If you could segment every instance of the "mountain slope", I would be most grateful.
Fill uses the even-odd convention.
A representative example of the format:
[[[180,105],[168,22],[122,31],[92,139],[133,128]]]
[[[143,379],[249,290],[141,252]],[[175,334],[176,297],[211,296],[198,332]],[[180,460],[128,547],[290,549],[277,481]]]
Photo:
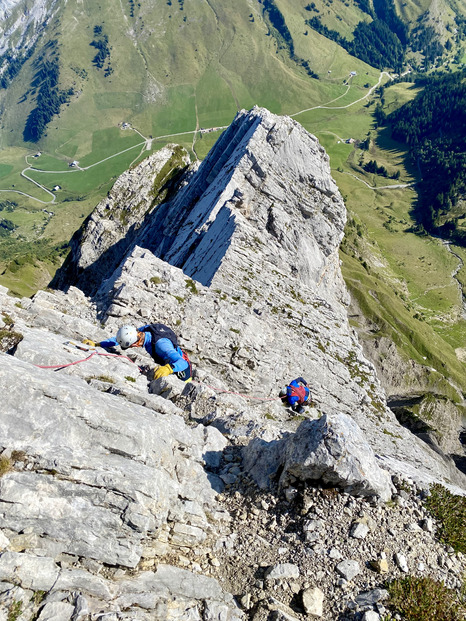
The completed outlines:
[[[130,299],[147,317],[162,312],[174,321],[179,313],[183,335],[196,325],[197,338],[202,342],[202,358],[209,360],[239,387],[261,386],[269,392],[283,381],[280,377],[310,374],[313,378],[313,399],[318,405],[352,415],[382,455],[387,435],[395,435],[398,455],[411,464],[428,463],[427,457],[414,456],[411,437],[392,430],[397,421],[386,407],[371,366],[364,361],[347,324],[345,305],[349,300],[340,272],[338,250],[345,224],[345,207],[329,171],[327,156],[315,138],[294,121],[256,108],[248,113],[242,110],[203,163],[185,178],[179,191],[167,202],[151,206],[150,196],[136,207],[148,215],[139,227],[120,216],[127,202],[118,189],[96,209],[96,213],[73,242],[73,252],[57,275],[56,284],[65,287],[74,284],[93,294],[103,315],[125,317],[124,307]],[[151,261],[146,268],[141,246],[186,273],[185,291],[199,283],[236,305],[236,316],[231,325],[234,337],[228,341],[236,370],[221,363],[215,350],[215,325],[228,326],[228,320],[213,300],[179,291],[167,297],[167,286],[158,287],[155,281],[165,282],[164,276],[156,272],[151,282]],[[322,329],[316,328],[316,310],[323,307],[328,320]],[[156,166],[145,184],[150,189],[159,170]],[[112,246],[125,252],[127,260],[120,269],[121,253],[112,251]],[[349,374],[360,382],[337,380]],[[206,317],[199,325],[195,308]],[[448,477],[463,476],[453,468]],[[201,352],[201,346],[192,344],[190,350]],[[142,171],[134,170],[134,179],[140,179]],[[130,244],[122,246],[129,232]],[[154,308],[153,295],[159,300]]]
[[[1,323],[0,384],[3,391],[0,449],[0,613],[13,617],[91,621],[108,616],[125,621],[232,621],[286,619],[302,621],[313,614],[327,621],[388,613],[391,604],[385,583],[409,574],[445,583],[441,600],[457,602],[466,560],[437,539],[444,528],[425,503],[429,486],[437,481],[464,496],[465,480],[448,459],[400,425],[386,405],[374,367],[368,362],[348,321],[347,298],[337,254],[346,216],[343,200],[330,174],[327,156],[317,140],[294,121],[257,108],[240,114],[204,163],[185,172],[165,204],[151,194],[168,175],[168,162],[184,163],[179,149],[167,148],[124,175],[87,224],[75,259],[102,267],[98,283],[96,270],[78,275],[85,288],[97,291],[91,301],[77,288],[43,291],[18,303],[0,287]],[[137,348],[113,353],[78,343],[85,335],[99,341],[123,323],[139,323],[162,320],[175,329],[194,366],[194,380],[187,384],[172,376],[151,381],[153,364],[145,352]],[[302,417],[280,403],[278,389],[299,373],[308,378],[312,400]],[[111,247],[112,232],[117,249],[129,232],[129,241],[118,261],[98,262]],[[146,220],[138,229],[127,206],[146,212]],[[464,534],[450,544],[464,550]],[[143,204],[127,202],[133,191]],[[196,229],[186,223],[195,218]]]

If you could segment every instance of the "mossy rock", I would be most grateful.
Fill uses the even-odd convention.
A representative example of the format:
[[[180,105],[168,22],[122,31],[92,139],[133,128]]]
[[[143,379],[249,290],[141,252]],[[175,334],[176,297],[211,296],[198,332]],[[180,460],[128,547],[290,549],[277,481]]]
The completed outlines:
[[[0,351],[7,352],[18,345],[23,339],[23,335],[19,333],[12,330],[2,329],[0,331]]]

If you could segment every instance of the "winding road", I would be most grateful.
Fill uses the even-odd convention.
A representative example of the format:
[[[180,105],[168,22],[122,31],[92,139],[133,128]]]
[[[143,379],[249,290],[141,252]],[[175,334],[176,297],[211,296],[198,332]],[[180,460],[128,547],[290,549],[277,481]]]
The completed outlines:
[[[140,135],[143,141],[123,150],[109,156],[88,166],[83,167],[77,166],[72,170],[44,170],[30,166],[28,159],[29,155],[24,156],[28,166],[21,171],[21,176],[47,193],[47,194],[53,198],[49,201],[44,201],[30,194],[18,190],[6,189],[0,189],[0,192],[7,192],[20,194],[44,205],[50,205],[56,202],[57,196],[47,188],[27,175],[27,171],[32,171],[45,174],[75,174],[85,171],[122,154],[136,148],[141,147],[141,154],[144,149],[150,150],[151,146],[154,141],[189,134],[193,134],[193,145],[194,147],[195,137],[199,130],[198,126],[193,130],[158,136],[154,138],[145,137],[140,131],[132,127],[130,129]],[[350,80],[353,76],[348,76],[347,89],[343,94],[336,98],[324,104],[301,110],[288,116],[293,118],[307,112],[317,109],[344,109],[354,105],[368,98],[380,85],[385,74],[390,80],[394,79],[387,72],[382,71],[376,84],[370,88],[366,94],[360,98],[343,106],[332,106],[330,105],[345,96],[348,92],[351,86]],[[353,176],[373,190],[386,189],[391,189],[409,187],[415,183],[375,187],[371,186],[361,179],[354,175]],[[225,130],[228,126],[207,128],[203,131]]]

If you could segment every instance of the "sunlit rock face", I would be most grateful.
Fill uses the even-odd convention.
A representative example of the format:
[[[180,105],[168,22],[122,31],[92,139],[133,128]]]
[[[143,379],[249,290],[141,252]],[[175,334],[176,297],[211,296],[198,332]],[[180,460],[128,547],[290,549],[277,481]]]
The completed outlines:
[[[15,58],[18,53],[26,53],[34,43],[42,30],[45,22],[53,15],[58,0],[34,0],[33,2],[29,0],[0,0],[0,55],[9,49]]]
[[[461,558],[446,564],[446,551],[434,538],[434,527],[420,500],[429,484],[439,481],[464,494],[465,480],[448,460],[401,426],[388,408],[374,367],[365,357],[348,320],[346,292],[337,256],[346,218],[344,204],[331,176],[326,154],[317,140],[294,121],[257,108],[239,113],[201,165],[190,167],[181,149],[171,145],[122,176],[73,241],[71,255],[55,281],[64,288],[39,292],[31,299],[15,300],[0,286],[0,387],[2,394],[0,417],[0,614],[20,600],[24,619],[179,621],[240,621],[256,608],[261,619],[280,610],[292,619],[295,595],[307,588],[317,575],[326,603],[325,621],[341,617],[346,611],[336,567],[351,568],[351,591],[355,596],[386,581],[368,567],[380,550],[390,550],[389,558],[409,550],[408,562],[415,571],[422,554],[429,560],[429,572],[457,588],[465,569]],[[194,366],[193,382],[186,384],[173,375],[153,381],[154,362],[142,349],[108,351],[81,345],[83,337],[99,342],[125,324],[141,325],[161,321],[174,329]],[[303,415],[298,416],[278,399],[279,389],[298,376],[306,378],[312,395]],[[353,543],[356,532],[370,544]],[[277,581],[293,580],[293,589]],[[384,504],[395,493],[396,503]],[[402,570],[389,568],[394,577]]]

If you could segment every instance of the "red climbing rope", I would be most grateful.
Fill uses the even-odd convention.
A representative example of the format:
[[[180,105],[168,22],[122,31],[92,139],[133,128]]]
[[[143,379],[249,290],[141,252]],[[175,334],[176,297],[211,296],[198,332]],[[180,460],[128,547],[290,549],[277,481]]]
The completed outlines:
[[[242,397],[248,399],[261,401],[265,402],[269,401],[282,400],[286,398],[286,396],[282,397],[274,397],[268,398],[256,397],[239,393],[217,388],[214,387],[201,382],[196,382],[194,381],[191,383],[204,386],[218,392],[229,394]]]
[[[55,369],[53,368],[59,369],[69,367],[90,360],[94,355],[111,357],[124,358],[135,364],[133,360],[126,356],[122,355],[106,353],[102,353],[94,351],[86,358],[69,363],[64,364],[52,365],[33,365],[39,368],[46,369]]]
[[[54,365],[33,365],[42,369],[62,369],[88,361],[95,355],[108,357],[123,358],[134,364],[136,363],[128,357],[124,355],[96,352],[98,351],[94,351],[87,357],[70,363]],[[266,398],[253,396],[217,388],[214,387],[201,382],[192,381],[193,384],[205,386],[206,387],[217,392],[239,396],[243,398],[263,402],[268,402],[286,399],[286,396],[282,397],[274,397]],[[140,371],[142,372],[141,368],[139,367]]]

